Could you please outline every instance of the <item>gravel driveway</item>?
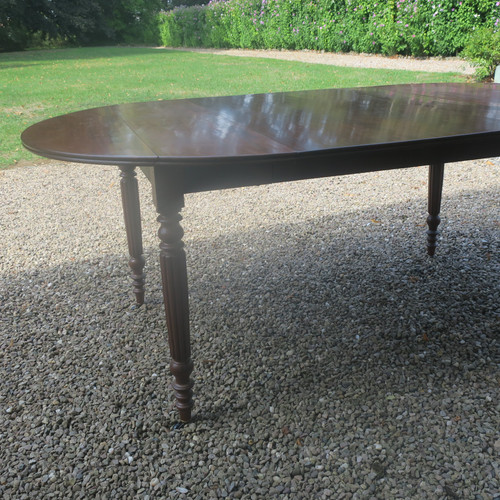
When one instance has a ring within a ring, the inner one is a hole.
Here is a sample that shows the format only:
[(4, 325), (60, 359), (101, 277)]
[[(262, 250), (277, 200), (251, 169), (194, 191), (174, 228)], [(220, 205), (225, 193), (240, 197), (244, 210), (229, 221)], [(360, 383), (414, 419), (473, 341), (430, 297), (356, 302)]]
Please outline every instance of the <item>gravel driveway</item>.
[(171, 391), (158, 261), (157, 224), (146, 179), (139, 174), (148, 278), (145, 306), (135, 309), (129, 281), (117, 168), (44, 162), (0, 172), (0, 378), (0, 496), (6, 499), (65, 498), (425, 499), (499, 499), (499, 323), (500, 283), (499, 160), (491, 159), (450, 165), (446, 167), (440, 242), (435, 259), (425, 256), (427, 168), (418, 168), (187, 195), (183, 214), (189, 271), (196, 401), (194, 422), (177, 429)]
[(223, 55), (280, 59), (318, 64), (334, 65), (344, 67), (373, 68), (382, 68), (415, 71), (442, 72), (451, 72), (469, 75), (474, 74), (474, 68), (466, 61), (457, 57), (435, 58), (418, 58), (399, 56), (389, 57), (373, 54), (335, 53), (307, 50), (298, 51), (276, 50), (217, 49), (194, 49), (174, 48), (180, 50)]

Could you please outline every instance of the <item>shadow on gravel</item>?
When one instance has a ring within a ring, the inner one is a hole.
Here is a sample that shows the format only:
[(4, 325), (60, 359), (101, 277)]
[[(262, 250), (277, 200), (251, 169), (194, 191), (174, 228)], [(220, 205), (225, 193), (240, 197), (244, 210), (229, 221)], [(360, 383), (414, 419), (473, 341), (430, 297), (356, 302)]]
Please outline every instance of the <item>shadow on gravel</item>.
[[(298, 390), (314, 390), (319, 379), (330, 376), (332, 391), (346, 393), (352, 374), (367, 373), (374, 388), (391, 390), (406, 377), (393, 368), (398, 365), (415, 376), (414, 382), (420, 390), (439, 368), (447, 378), (466, 374), (471, 370), (483, 371), (497, 352), (487, 352), (488, 345), (493, 348), (498, 324), (498, 244), (494, 227), (462, 228), (444, 223), (436, 258), (425, 255), (425, 228), (394, 220), (390, 225), (377, 222), (370, 214), (326, 217), (291, 225), (279, 225), (259, 231), (191, 242), (187, 248), (189, 271), (193, 345), (197, 362), (196, 376), (206, 363), (213, 375), (230, 367), (249, 370), (247, 376), (262, 385), (286, 368), (273, 360), (286, 358), (288, 381), (296, 380)], [(31, 357), (37, 366), (48, 368), (62, 358), (66, 368), (86, 369), (82, 358), (94, 353), (90, 366), (99, 365), (99, 356), (114, 355), (119, 372), (132, 356), (145, 363), (151, 348), (162, 353), (160, 365), (165, 368), (168, 356), (163, 337), (164, 318), (156, 247), (145, 249), (149, 267), (145, 307), (135, 309), (125, 260), (118, 256), (44, 269), (14, 277), (4, 277), (2, 304), (2, 344), (4, 361), (15, 364)], [(339, 373), (332, 358), (349, 356), (348, 372)], [(261, 398), (280, 391), (280, 384), (264, 388)], [(390, 207), (384, 220), (389, 222), (399, 207)], [(353, 227), (352, 220), (372, 221), (362, 227)], [(146, 370), (154, 371), (158, 358)], [(244, 367), (237, 361), (244, 356)], [(219, 389), (225, 390), (223, 377)], [(198, 394), (204, 392), (200, 383)]]
[[(466, 417), (467, 405), (480, 411), (486, 421), (494, 420), (495, 408), (490, 394), (497, 390), (499, 276), (498, 227), (491, 223), (475, 228), (472, 221), (442, 225), (442, 235), (435, 259), (425, 256), (425, 229), (396, 216), (406, 207), (385, 207), (382, 224), (368, 212), (327, 217), (286, 225), (280, 224), (257, 231), (189, 242), (188, 257), (197, 420), (177, 433), (215, 433), (222, 442), (235, 441), (224, 434), (228, 426), (235, 428), (243, 451), (250, 452), (275, 439), (285, 440), (299, 457), (309, 439), (316, 443), (342, 442), (343, 436), (356, 434), (358, 429), (377, 428), (402, 440), (386, 466), (419, 437), (419, 426), (436, 426), (436, 433), (467, 448), (467, 435), (458, 422)], [(0, 436), (5, 476), (7, 462), (25, 462), (44, 453), (42, 444), (30, 445), (43, 435), (59, 478), (59, 491), (71, 491), (75, 483), (82, 483), (90, 455), (100, 468), (109, 463), (125, 468), (128, 457), (153, 449), (162, 458), (162, 442), (169, 440), (176, 415), (172, 408), (165, 329), (156, 248), (147, 248), (148, 272), (145, 307), (134, 308), (126, 261), (116, 256), (29, 271), (18, 276), (2, 276), (0, 316), (2, 422)], [(17, 471), (24, 480), (42, 469), (38, 462)], [(424, 442), (410, 453), (424, 453)], [(492, 446), (487, 434), (482, 445)], [(17, 436), (15, 446), (8, 436)]]

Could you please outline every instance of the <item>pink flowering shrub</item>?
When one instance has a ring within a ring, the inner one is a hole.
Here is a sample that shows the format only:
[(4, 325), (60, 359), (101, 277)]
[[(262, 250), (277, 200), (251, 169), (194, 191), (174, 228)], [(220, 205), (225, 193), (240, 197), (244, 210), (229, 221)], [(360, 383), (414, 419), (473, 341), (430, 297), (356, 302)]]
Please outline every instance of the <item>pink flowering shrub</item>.
[(161, 43), (167, 46), (192, 46), (279, 49), (302, 49), (412, 55), (455, 55), (463, 49), (471, 33), (479, 27), (488, 27), (497, 31), (500, 15), (500, 1), (496, 0), (254, 0), (213, 0), (205, 6), (180, 8), (160, 14)]

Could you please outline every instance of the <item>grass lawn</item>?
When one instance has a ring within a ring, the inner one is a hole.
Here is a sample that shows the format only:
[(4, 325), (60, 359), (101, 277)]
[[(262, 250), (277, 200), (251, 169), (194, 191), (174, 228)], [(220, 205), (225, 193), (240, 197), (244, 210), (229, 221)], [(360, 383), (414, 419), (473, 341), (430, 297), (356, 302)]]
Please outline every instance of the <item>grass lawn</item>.
[(118, 103), (215, 95), (226, 95), (337, 87), (346, 87), (403, 83), (464, 81), (464, 77), (456, 74), (431, 73), (378, 69), (359, 69), (265, 59), (222, 56), (149, 48), (105, 47), (6, 53), (0, 53), (0, 169), (35, 156), (23, 149), (19, 136), (27, 126), (46, 118), (86, 108)]

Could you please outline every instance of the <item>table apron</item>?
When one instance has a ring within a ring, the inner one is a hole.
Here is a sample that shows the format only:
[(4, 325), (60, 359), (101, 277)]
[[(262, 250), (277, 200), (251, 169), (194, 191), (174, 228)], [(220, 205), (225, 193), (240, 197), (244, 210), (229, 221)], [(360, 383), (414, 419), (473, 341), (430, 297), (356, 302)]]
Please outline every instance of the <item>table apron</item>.
[(220, 160), (210, 160), (170, 161), (166, 163), (141, 168), (153, 186), (154, 203), (158, 206), (158, 200), (187, 193), (276, 183), (281, 182), (326, 177), (421, 166), (436, 163), (448, 163), (496, 156), (500, 154), (500, 137), (495, 134), (452, 138), (446, 140), (409, 143), (398, 145), (378, 146), (344, 150), (340, 149), (314, 154), (260, 158), (244, 157)]

